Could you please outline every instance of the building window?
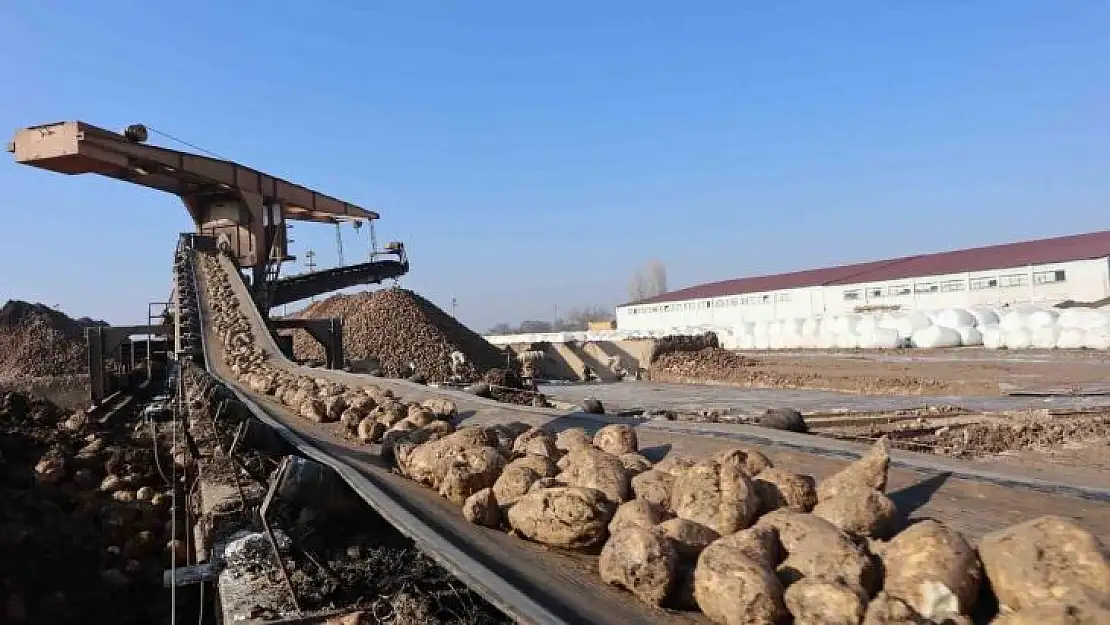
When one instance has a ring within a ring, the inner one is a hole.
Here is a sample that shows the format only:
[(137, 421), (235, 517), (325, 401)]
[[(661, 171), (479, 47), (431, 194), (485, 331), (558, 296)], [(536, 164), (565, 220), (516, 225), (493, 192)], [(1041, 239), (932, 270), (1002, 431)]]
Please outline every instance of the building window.
[(916, 283), (914, 286), (914, 293), (935, 293), (939, 291), (939, 284), (934, 282), (929, 283)]
[(850, 290), (843, 293), (843, 299), (846, 301), (852, 301), (859, 300), (861, 296), (860, 290)]
[(994, 277), (984, 277), (982, 278), (972, 278), (970, 281), (970, 288), (973, 290), (981, 290), (998, 287), (998, 279)]
[(1028, 277), (1024, 274), (1013, 274), (1009, 275), (1000, 276), (998, 285), (1001, 287), (1015, 287), (1026, 286), (1028, 283)]
[(771, 300), (771, 296), (769, 295), (763, 295), (762, 298), (762, 303), (769, 303)]
[(872, 298), (877, 298), (882, 297), (883, 293), (883, 288), (870, 288), (868, 291), (868, 296)]
[(940, 284), (940, 292), (952, 292), (963, 291), (965, 287), (963, 280), (948, 280), (950, 281), (945, 281)]
[(776, 293), (774, 297), (775, 301), (781, 303), (790, 301), (790, 293)]
[(904, 284), (887, 287), (886, 292), (888, 296), (905, 296), (911, 294), (911, 286)]
[(1066, 270), (1055, 270), (1053, 271), (1047, 271), (1037, 272), (1033, 274), (1034, 282), (1036, 284), (1048, 284), (1066, 281)]

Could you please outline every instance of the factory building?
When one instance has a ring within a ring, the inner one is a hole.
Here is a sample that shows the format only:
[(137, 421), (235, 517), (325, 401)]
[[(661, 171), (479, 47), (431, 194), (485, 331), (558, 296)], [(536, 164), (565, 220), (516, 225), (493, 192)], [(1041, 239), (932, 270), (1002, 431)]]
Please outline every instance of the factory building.
[(617, 307), (617, 328), (624, 330), (647, 330), (706, 325), (730, 327), (745, 322), (811, 318), (879, 310), (932, 310), (956, 307), (1036, 305), (1051, 305), (1068, 300), (1090, 302), (1110, 297), (1110, 231), (1092, 233), (908, 257), (774, 275), (734, 279), (690, 287)]

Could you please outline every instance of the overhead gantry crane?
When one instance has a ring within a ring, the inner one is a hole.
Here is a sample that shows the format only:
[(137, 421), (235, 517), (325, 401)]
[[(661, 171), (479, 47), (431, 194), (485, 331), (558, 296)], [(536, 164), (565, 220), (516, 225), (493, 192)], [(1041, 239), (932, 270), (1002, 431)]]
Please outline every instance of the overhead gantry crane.
[(381, 253), (374, 246), (369, 262), (296, 276), (280, 277), (281, 263), (295, 259), (288, 252), (287, 221), (301, 221), (334, 224), (348, 222), (373, 224), (379, 217), (378, 213), (230, 161), (147, 144), (148, 128), (138, 124), (130, 126), (121, 134), (76, 120), (29, 127), (18, 131), (8, 147), (16, 162), (68, 175), (94, 173), (173, 194), (181, 199), (200, 233), (222, 243), (242, 269), (248, 270), (252, 293), (264, 317), (272, 307), (355, 285), (377, 283), (406, 274), (409, 266), (404, 246), (399, 242), (389, 243)]

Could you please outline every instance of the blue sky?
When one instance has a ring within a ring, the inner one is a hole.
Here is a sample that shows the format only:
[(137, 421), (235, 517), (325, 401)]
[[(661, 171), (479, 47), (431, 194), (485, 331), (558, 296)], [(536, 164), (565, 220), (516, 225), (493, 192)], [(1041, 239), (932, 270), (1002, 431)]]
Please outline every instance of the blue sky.
[[(0, 4), (1, 130), (74, 118), (116, 129), (137, 121), (248, 165), (380, 211), (379, 237), (406, 241), (413, 271), (401, 282), (447, 308), (456, 296), (461, 319), (481, 331), (497, 321), (551, 316), (555, 308), (622, 302), (633, 267), (654, 256), (667, 264), (672, 289), (712, 280), (1022, 239), (1104, 229), (1110, 194), (1110, 3), (1003, 0), (975, 2), (375, 2), (62, 2), (11, 0)], [(147, 302), (167, 297), (174, 235), (192, 227), (176, 198), (112, 180), (63, 176), (17, 165), (4, 153), (0, 165), (0, 298), (30, 299), (119, 323), (143, 321)], [(306, 224), (295, 229), (294, 254), (314, 249), (323, 265), (335, 264), (334, 230)], [(347, 259), (367, 246), (345, 229)]]

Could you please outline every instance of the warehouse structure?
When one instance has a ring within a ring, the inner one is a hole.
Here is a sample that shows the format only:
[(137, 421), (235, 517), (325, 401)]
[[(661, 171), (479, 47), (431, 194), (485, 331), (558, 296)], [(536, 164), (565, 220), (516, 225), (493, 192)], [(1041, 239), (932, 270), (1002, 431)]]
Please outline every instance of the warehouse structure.
[(646, 330), (707, 325), (729, 327), (745, 322), (811, 318), (877, 310), (932, 310), (955, 307), (1036, 305), (1050, 305), (1069, 300), (1088, 302), (1110, 297), (1110, 231), (1099, 232), (916, 256), (767, 276), (735, 279), (690, 287), (617, 307), (617, 325), (621, 330)]

